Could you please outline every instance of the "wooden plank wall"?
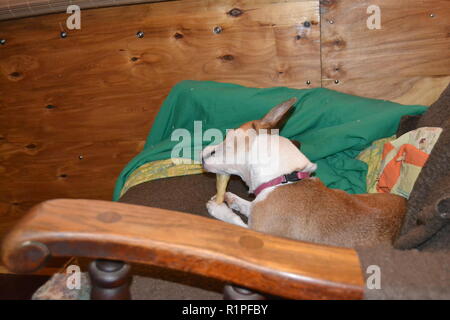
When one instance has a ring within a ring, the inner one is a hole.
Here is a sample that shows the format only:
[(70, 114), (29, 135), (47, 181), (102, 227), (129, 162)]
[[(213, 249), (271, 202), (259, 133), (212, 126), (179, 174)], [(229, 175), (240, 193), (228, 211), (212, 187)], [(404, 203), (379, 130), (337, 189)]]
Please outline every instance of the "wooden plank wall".
[[(68, 31), (68, 38), (60, 39), (60, 31), (68, 15), (60, 14), (0, 22), (0, 37), (7, 40), (0, 50), (0, 235), (31, 206), (43, 200), (60, 197), (110, 199), (116, 177), (127, 162), (139, 152), (159, 107), (173, 85), (184, 79), (215, 80), (261, 87), (278, 86), (307, 87), (306, 81), (311, 81), (311, 86), (320, 86), (320, 34), (318, 1), (199, 1), (195, 0), (98, 9), (82, 11), (81, 30)], [(236, 17), (228, 13), (234, 8), (239, 8), (243, 13)], [(136, 38), (136, 31), (144, 31), (144, 38)], [(214, 27), (221, 27), (222, 32), (214, 34)], [(312, 23), (309, 28), (302, 27), (305, 21)]]
[[(429, 0), (425, 1), (415, 0), (321, 0), (322, 86), (362, 96), (392, 100), (404, 104), (423, 104), (428, 105), (435, 101), (450, 82), (450, 0)], [(366, 9), (373, 4), (380, 7), (381, 29), (369, 29), (366, 22), (369, 16)], [(337, 85), (334, 80), (340, 80)]]
[[(110, 199), (115, 180), (121, 169), (140, 149), (161, 103), (174, 84), (185, 79), (226, 81), (256, 87), (287, 86), (298, 88), (322, 86), (359, 95), (399, 101), (405, 103), (432, 103), (450, 80), (449, 1), (437, 0), (360, 0), (293, 0), (289, 1), (263, 0), (238, 1), (214, 0), (185, 0), (180, 1), (88, 10), (82, 10), (82, 29), (73, 31), (64, 29), (66, 13), (0, 22), (0, 38), (8, 41), (0, 47), (0, 237), (30, 206), (47, 199), (60, 197)], [(367, 6), (377, 4), (381, 7), (382, 30), (370, 30), (366, 28)], [(144, 38), (136, 38), (136, 31), (144, 31)], [(67, 31), (68, 38), (60, 38), (60, 31)], [(214, 27), (221, 27), (221, 33), (213, 33)], [(305, 21), (310, 22), (310, 27), (303, 26)]]

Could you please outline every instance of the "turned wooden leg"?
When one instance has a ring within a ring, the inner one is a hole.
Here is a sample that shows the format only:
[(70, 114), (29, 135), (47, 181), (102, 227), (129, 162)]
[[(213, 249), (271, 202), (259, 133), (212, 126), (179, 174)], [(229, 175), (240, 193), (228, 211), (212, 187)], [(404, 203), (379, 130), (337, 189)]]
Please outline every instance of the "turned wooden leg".
[(130, 266), (124, 262), (118, 261), (97, 259), (99, 260), (92, 261), (89, 266), (89, 273), (92, 285), (91, 294), (91, 300), (127, 300), (131, 299), (130, 290), (131, 279), (130, 272)]
[(251, 291), (248, 289), (229, 284), (224, 286), (224, 292), (224, 297), (223, 295), (224, 300), (265, 300), (268, 299), (264, 296), (258, 293)]

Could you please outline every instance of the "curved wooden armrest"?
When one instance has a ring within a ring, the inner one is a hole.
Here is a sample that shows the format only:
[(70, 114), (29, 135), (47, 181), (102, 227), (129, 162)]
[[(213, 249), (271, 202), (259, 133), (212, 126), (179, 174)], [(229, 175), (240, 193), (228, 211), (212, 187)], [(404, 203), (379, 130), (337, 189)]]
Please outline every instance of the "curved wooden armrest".
[(2, 259), (6, 267), (15, 273), (34, 272), (42, 267), (49, 256), (71, 256), (110, 259), (158, 266), (195, 273), (229, 282), (263, 292), (283, 297), (297, 299), (360, 299), (363, 293), (363, 281), (358, 257), (355, 250), (300, 242), (268, 235), (215, 220), (184, 213), (148, 207), (106, 201), (57, 199), (44, 202), (33, 208), (6, 237), (2, 246)]

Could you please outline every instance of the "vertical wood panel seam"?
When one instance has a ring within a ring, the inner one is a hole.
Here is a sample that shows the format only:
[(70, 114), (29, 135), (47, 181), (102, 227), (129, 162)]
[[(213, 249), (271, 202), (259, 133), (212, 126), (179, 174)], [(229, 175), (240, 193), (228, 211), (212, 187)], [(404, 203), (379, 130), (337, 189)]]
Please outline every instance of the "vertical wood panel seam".
[(316, 0), (318, 1), (319, 19), (319, 56), (320, 76), (320, 87), (323, 88), (323, 70), (322, 51), (322, 17), (321, 2), (320, 0)]

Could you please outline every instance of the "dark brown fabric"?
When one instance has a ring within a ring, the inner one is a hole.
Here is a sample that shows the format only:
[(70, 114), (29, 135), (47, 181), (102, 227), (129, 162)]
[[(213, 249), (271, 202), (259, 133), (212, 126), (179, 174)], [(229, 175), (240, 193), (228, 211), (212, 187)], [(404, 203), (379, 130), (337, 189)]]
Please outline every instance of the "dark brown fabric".
[(429, 239), (441, 229), (450, 222), (449, 210), (450, 204), (450, 85), (442, 94), (441, 96), (417, 122), (416, 128), (411, 127), (411, 120), (406, 119), (400, 124), (399, 133), (404, 132), (406, 127), (410, 130), (423, 126), (440, 127), (444, 128), (441, 135), (432, 151), (428, 160), (421, 172), (416, 182), (408, 202), (408, 210), (400, 234), (395, 243), (395, 247), (401, 249), (406, 249), (415, 248)]
[(369, 289), (366, 285), (364, 294), (365, 298), (370, 300), (377, 299), (450, 299), (450, 252), (449, 248), (450, 240), (450, 226), (447, 226), (436, 235), (433, 240), (430, 240), (430, 244), (423, 248), (407, 250), (399, 250), (388, 247), (356, 248), (361, 262), (362, 271), (366, 281), (373, 274), (368, 271), (368, 267), (372, 265), (380, 267), (381, 285), (380, 289)]
[[(208, 213), (206, 207), (206, 203), (211, 197), (215, 195), (216, 185), (216, 178), (215, 174), (206, 173), (202, 174), (174, 177), (155, 180), (140, 184), (131, 188), (120, 198), (120, 202), (137, 204), (185, 212), (212, 218)], [(229, 183), (227, 190), (232, 192), (247, 200), (251, 200), (254, 198), (248, 194), (248, 189), (239, 177), (232, 176)]]
[(423, 114), (418, 122), (417, 127), (425, 127), (430, 126), (443, 127), (447, 125), (450, 118), (450, 84), (442, 93), (437, 101), (432, 104), (427, 112)]
[(217, 300), (222, 299), (222, 293), (225, 283), (200, 276), (179, 271), (176, 271), (155, 267), (132, 265), (133, 275), (133, 279), (131, 287), (131, 291), (132, 299), (137, 300)]
[(406, 115), (401, 118), (399, 125), (399, 127), (397, 131), (396, 136), (399, 137), (404, 134), (417, 128), (421, 115), (416, 115), (410, 116), (412, 115)]

